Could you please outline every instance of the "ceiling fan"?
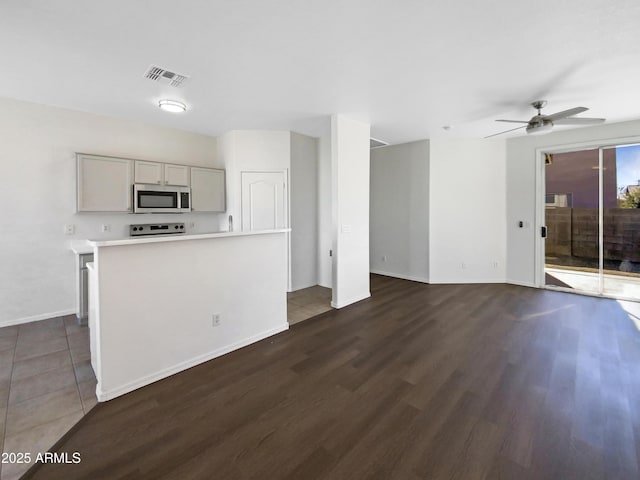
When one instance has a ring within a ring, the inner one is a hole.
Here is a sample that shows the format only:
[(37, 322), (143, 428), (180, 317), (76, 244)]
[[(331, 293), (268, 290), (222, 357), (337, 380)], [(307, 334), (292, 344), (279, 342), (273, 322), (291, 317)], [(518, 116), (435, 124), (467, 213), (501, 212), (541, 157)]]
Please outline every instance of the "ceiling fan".
[(539, 100), (531, 103), (534, 108), (538, 110), (537, 115), (533, 116), (529, 121), (511, 120), (500, 119), (495, 121), (501, 122), (514, 123), (521, 123), (526, 125), (484, 137), (487, 138), (517, 130), (522, 128), (526, 128), (526, 132), (533, 135), (547, 133), (551, 131), (554, 125), (591, 125), (603, 123), (605, 118), (578, 118), (573, 116), (588, 110), (586, 107), (577, 107), (548, 115), (543, 115), (540, 110), (547, 105), (547, 100)]

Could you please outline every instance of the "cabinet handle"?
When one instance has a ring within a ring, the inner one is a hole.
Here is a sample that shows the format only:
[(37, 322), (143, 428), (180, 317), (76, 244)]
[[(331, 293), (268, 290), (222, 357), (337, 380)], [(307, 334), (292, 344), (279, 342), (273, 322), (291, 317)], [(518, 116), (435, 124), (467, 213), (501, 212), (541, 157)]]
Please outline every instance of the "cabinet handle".
[(162, 182), (159, 180), (156, 182), (159, 184)]

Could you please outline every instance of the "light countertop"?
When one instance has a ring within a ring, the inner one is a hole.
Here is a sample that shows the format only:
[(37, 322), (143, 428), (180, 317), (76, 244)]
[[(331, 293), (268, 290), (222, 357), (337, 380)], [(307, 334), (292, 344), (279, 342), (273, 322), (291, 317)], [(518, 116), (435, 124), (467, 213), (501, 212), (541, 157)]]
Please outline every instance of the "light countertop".
[(280, 229), (245, 232), (240, 231), (236, 232), (225, 232), (194, 234), (185, 234), (165, 235), (149, 236), (133, 237), (116, 240), (88, 240), (87, 243), (90, 247), (89, 253), (93, 251), (93, 247), (104, 247), (115, 246), (134, 245), (150, 243), (170, 242), (233, 237), (242, 236), (259, 235), (290, 232), (292, 230), (288, 229)]
[(89, 240), (74, 240), (69, 242), (69, 248), (75, 255), (89, 254), (93, 253), (93, 246), (89, 244)]

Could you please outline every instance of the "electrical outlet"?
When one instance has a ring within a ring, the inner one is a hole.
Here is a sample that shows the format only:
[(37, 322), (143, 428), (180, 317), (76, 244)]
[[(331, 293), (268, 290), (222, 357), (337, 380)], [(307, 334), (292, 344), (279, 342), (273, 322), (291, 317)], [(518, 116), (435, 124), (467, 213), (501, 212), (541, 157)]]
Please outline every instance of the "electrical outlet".
[(494, 261), (493, 263), (493, 267), (496, 269), (497, 269), (499, 265), (498, 261)]
[(219, 326), (221, 321), (221, 315), (219, 314), (213, 314), (212, 317), (212, 326), (215, 327)]
[(383, 256), (382, 257), (382, 262), (386, 262), (387, 260), (387, 256), (385, 255)]
[(75, 225), (73, 224), (68, 224), (64, 225), (64, 234), (67, 235), (74, 235), (75, 233)]
[(190, 230), (191, 229), (195, 228), (195, 222), (189, 222), (188, 227), (189, 225)]
[(464, 262), (461, 263), (461, 268), (464, 269), (468, 268), (467, 267), (467, 264)]
[(109, 232), (110, 230), (110, 225), (108, 224), (104, 224), (101, 226), (101, 230), (104, 234), (104, 232)]

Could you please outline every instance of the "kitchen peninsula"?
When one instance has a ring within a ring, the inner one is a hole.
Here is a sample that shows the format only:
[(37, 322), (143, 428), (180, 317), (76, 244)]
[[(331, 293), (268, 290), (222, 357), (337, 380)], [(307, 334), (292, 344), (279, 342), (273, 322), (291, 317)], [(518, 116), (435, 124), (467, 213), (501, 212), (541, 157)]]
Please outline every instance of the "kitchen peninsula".
[(286, 294), (288, 266), (287, 261), (288, 229), (276, 230), (133, 238), (105, 241), (90, 241), (94, 254), (94, 263), (90, 269), (89, 319), (92, 362), (98, 382), (96, 392), (99, 401), (105, 401), (287, 329)]

